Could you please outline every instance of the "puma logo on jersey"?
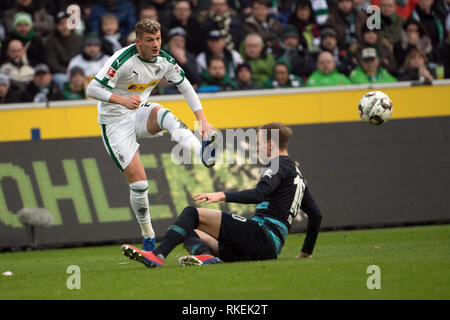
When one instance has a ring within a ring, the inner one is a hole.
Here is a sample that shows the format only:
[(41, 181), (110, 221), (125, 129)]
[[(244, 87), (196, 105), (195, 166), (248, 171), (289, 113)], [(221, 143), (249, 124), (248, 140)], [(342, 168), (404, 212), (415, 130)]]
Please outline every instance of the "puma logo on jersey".
[(136, 71), (132, 71), (133, 75), (135, 75), (135, 77), (138, 77), (138, 73)]
[(130, 83), (127, 88), (127, 91), (138, 92), (142, 92), (146, 90), (148, 88), (152, 86), (155, 86), (158, 82), (158, 80), (154, 80), (154, 81), (144, 84)]

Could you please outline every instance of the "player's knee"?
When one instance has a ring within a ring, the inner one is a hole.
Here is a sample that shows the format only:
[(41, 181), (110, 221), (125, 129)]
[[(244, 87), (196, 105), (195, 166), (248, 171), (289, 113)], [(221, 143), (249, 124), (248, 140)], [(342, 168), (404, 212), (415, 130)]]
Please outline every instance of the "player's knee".
[(184, 208), (180, 215), (180, 218), (188, 217), (190, 218), (194, 218), (194, 219), (198, 225), (199, 217), (198, 210), (196, 207), (192, 206), (188, 206)]
[(143, 181), (138, 181), (131, 183), (130, 184), (130, 191), (135, 193), (138, 194), (147, 194), (148, 192), (148, 181), (146, 180), (141, 180)]

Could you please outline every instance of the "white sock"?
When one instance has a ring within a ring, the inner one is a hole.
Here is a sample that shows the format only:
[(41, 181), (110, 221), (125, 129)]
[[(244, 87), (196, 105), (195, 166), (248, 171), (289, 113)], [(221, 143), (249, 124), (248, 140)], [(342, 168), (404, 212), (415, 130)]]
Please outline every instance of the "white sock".
[(149, 210), (148, 191), (148, 183), (145, 179), (144, 181), (140, 181), (134, 182), (130, 184), (130, 200), (131, 206), (141, 227), (142, 235), (145, 238), (154, 238), (155, 234), (152, 227), (150, 214)]
[(169, 110), (165, 108), (161, 108), (157, 114), (157, 121), (160, 127), (166, 130), (171, 134), (172, 138), (184, 148), (191, 151), (197, 159), (201, 159), (201, 144), (199, 140), (187, 126), (180, 120), (172, 114)]

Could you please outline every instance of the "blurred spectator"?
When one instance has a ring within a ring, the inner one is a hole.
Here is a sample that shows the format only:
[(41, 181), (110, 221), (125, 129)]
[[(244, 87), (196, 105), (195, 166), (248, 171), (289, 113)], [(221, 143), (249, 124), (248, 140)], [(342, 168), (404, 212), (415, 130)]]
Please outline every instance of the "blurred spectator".
[(427, 66), (428, 62), (426, 57), (423, 53), (416, 49), (412, 49), (407, 56), (403, 67), (398, 70), (398, 81), (419, 81), (425, 83), (431, 83), (435, 77), (434, 70), (432, 70)]
[[(140, 7), (139, 14), (138, 16), (139, 20), (146, 19), (155, 20), (159, 22), (160, 22), (158, 12), (155, 6), (154, 6), (150, 4), (149, 5), (145, 5)], [(165, 25), (161, 24), (161, 33), (162, 43), (166, 43), (167, 41), (168, 29)]]
[(394, 55), (398, 65), (399, 66), (403, 65), (406, 58), (410, 50), (416, 48), (426, 54), (427, 54), (429, 60), (431, 58), (432, 50), (431, 40), (428, 35), (426, 30), (421, 23), (413, 19), (408, 19), (404, 25), (401, 38), (399, 42), (394, 45)]
[(86, 91), (87, 80), (85, 76), (82, 68), (78, 67), (75, 67), (71, 70), (69, 82), (64, 83), (64, 87), (62, 93), (64, 100), (79, 100), (86, 99), (85, 91)]
[(174, 3), (172, 21), (170, 27), (172, 29), (177, 27), (181, 27), (185, 30), (187, 34), (186, 39), (186, 47), (191, 53), (198, 54), (205, 50), (205, 42), (204, 40), (206, 36), (203, 31), (200, 24), (197, 20), (192, 14), (191, 6), (189, 0), (179, 0)]
[(184, 71), (188, 80), (190, 81), (192, 85), (196, 88), (200, 85), (201, 79), (197, 69), (197, 64), (195, 59), (195, 55), (187, 50), (186, 47), (187, 35), (185, 31), (182, 27), (177, 27), (169, 30), (169, 39), (168, 43), (165, 47), (165, 51), (175, 58), (177, 62)]
[(0, 66), (0, 71), (7, 75), (9, 79), (16, 82), (19, 86), (25, 87), (26, 83), (30, 81), (34, 75), (34, 69), (29, 63), (25, 53), (25, 48), (20, 40), (15, 39), (9, 42), (7, 49), (7, 59), (5, 63)]
[(335, 9), (333, 9), (326, 23), (336, 31), (339, 49), (348, 49), (350, 53), (354, 54), (357, 49), (357, 44), (361, 38), (361, 33), (362, 25), (366, 23), (367, 17), (365, 13), (354, 8), (352, 0), (338, 0), (337, 5)]
[(133, 30), (136, 23), (136, 18), (133, 5), (129, 1), (123, 0), (98, 0), (97, 3), (92, 6), (89, 19), (89, 28), (91, 32), (96, 33), (100, 33), (101, 21), (102, 17), (106, 14), (112, 14), (116, 15), (119, 20), (120, 30), (121, 34), (127, 35)]
[[(438, 48), (437, 49), (437, 62), (443, 66), (444, 70), (444, 77), (446, 78), (450, 78), (450, 13), (447, 17), (446, 22), (446, 29), (447, 35), (445, 40), (442, 45)], [(438, 74), (437, 72), (437, 78), (440, 79), (442, 78), (441, 73), (440, 71)]]
[(226, 47), (226, 41), (222, 33), (218, 30), (212, 30), (208, 33), (207, 44), (207, 49), (203, 52), (198, 55), (196, 59), (199, 74), (202, 74), (207, 68), (208, 63), (209, 59), (213, 56), (217, 56), (223, 58), (226, 64), (226, 72), (230, 78), (235, 78), (235, 69), (237, 65), (243, 62), (241, 55), (237, 51), (233, 50), (228, 50)]
[(282, 39), (278, 44), (277, 49), (275, 53), (277, 58), (283, 57), (287, 59), (291, 64), (292, 68), (292, 73), (307, 78), (314, 70), (314, 64), (315, 64), (313, 56), (306, 50), (306, 48), (300, 39), (302, 39), (295, 27), (289, 25), (285, 27)]
[(132, 31), (128, 36), (126, 40), (127, 41), (126, 46), (128, 46), (134, 43), (135, 43), (136, 38), (136, 34), (135, 31)]
[[(407, 20), (410, 16), (417, 3), (417, 0), (396, 0), (396, 10), (397, 14)], [(370, 4), (380, 7), (380, 0), (372, 0)]]
[(381, 29), (378, 34), (381, 39), (387, 39), (391, 45), (391, 46), (400, 40), (403, 24), (405, 23), (405, 19), (396, 13), (396, 0), (381, 0), (380, 6), (381, 16)]
[(436, 15), (440, 20), (443, 26), (444, 25), (445, 27), (447, 17), (450, 13), (450, 0), (435, 0), (435, 5)]
[(278, 40), (281, 36), (283, 32), (283, 27), (281, 23), (276, 19), (270, 16), (269, 15), (269, 0), (258, 0), (254, 1), (253, 0), (252, 13), (250, 16), (245, 19), (244, 24), (244, 30), (246, 34), (256, 33), (261, 36), (267, 48), (273, 48)]
[(21, 93), (19, 88), (17, 87), (12, 86), (10, 81), (7, 75), (5, 74), (0, 73), (0, 104), (11, 103), (16, 103), (20, 102), (20, 97)]
[(33, 29), (33, 25), (30, 14), (19, 12), (14, 17), (13, 30), (8, 36), (5, 47), (2, 48), (4, 58), (4, 49), (6, 49), (7, 43), (12, 40), (17, 39), (23, 43), (28, 61), (30, 65), (34, 66), (39, 63), (45, 62), (45, 48), (42, 40), (38, 37)]
[(433, 7), (434, 0), (418, 0), (417, 6), (415, 8), (411, 16), (415, 20), (419, 21), (423, 24), (429, 35), (432, 43), (433, 49), (437, 48), (443, 41), (445, 36), (444, 33), (444, 27), (442, 23), (436, 15), (435, 11)]
[(225, 38), (226, 49), (230, 50), (237, 49), (242, 39), (242, 24), (240, 20), (236, 17), (236, 13), (232, 10), (229, 7), (226, 0), (211, 0), (207, 19), (204, 26), (206, 30), (218, 30)]
[(237, 11), (238, 16), (241, 20), (245, 20), (245, 18), (249, 16), (252, 12), (252, 1), (255, 1), (253, 0), (227, 0), (228, 4), (236, 13)]
[(64, 100), (64, 98), (59, 90), (52, 80), (52, 75), (48, 66), (44, 64), (40, 64), (35, 67), (35, 73), (33, 79), (27, 86), (22, 96), (22, 102), (46, 102), (53, 101)]
[(326, 51), (330, 52), (333, 56), (336, 64), (337, 71), (344, 74), (344, 75), (348, 76), (355, 67), (356, 66), (356, 62), (352, 55), (349, 51), (345, 49), (339, 50), (337, 40), (337, 35), (334, 29), (329, 27), (325, 27), (321, 32), (321, 43), (320, 47), (322, 51)]
[(275, 64), (275, 60), (271, 54), (265, 50), (263, 40), (260, 35), (254, 33), (246, 36), (241, 46), (241, 55), (244, 61), (248, 63), (251, 67), (253, 79), (254, 83), (259, 86), (262, 86), (267, 78), (271, 75), (273, 68)]
[(351, 83), (354, 84), (381, 83), (395, 82), (398, 80), (388, 73), (384, 68), (380, 67), (379, 57), (375, 48), (370, 47), (362, 49), (360, 56), (361, 58), (360, 62), (360, 66), (356, 67), (351, 73), (349, 78)]
[(306, 47), (309, 52), (317, 51), (319, 47), (320, 41), (320, 32), (318, 24), (316, 22), (310, 0), (300, 0), (297, 5), (294, 13), (290, 16), (289, 24), (295, 26), (306, 41)]
[(238, 66), (236, 71), (237, 75), (236, 77), (237, 85), (237, 89), (240, 90), (250, 90), (259, 89), (260, 87), (253, 83), (252, 78), (252, 73), (251, 66), (247, 63), (245, 62), (239, 65)]
[(52, 16), (46, 12), (45, 8), (41, 4), (38, 0), (16, 0), (16, 4), (10, 9), (4, 12), (4, 21), (6, 28), (8, 32), (12, 32), (14, 28), (14, 18), (17, 13), (21, 12), (26, 13), (30, 15), (33, 22), (35, 32), (37, 36), (44, 36), (52, 33), (54, 29), (54, 21)]
[(101, 51), (101, 43), (99, 39), (95, 36), (88, 36), (84, 42), (83, 48), (83, 52), (74, 57), (69, 63), (67, 71), (67, 74), (70, 74), (72, 68), (78, 66), (82, 68), (86, 77), (90, 80), (94, 77), (110, 57)]
[(395, 59), (394, 55), (391, 49), (391, 45), (386, 38), (381, 38), (379, 35), (379, 31), (375, 29), (369, 29), (365, 23), (362, 29), (362, 38), (360, 44), (360, 49), (367, 47), (372, 47), (376, 49), (380, 58), (380, 65), (384, 68), (391, 74), (395, 75), (397, 71), (397, 63)]
[[(210, 88), (211, 91), (226, 91), (233, 90), (237, 88), (236, 82), (229, 77), (226, 72), (225, 62), (223, 58), (217, 57), (212, 57), (209, 61), (208, 68), (206, 72), (205, 70), (202, 74), (203, 81), (201, 85), (202, 89)], [(215, 90), (212, 88), (216, 88)]]
[[(362, 11), (367, 13), (367, 7), (371, 5), (371, 1), (369, 0), (353, 0), (354, 4), (354, 6), (357, 10)], [(408, 0), (403, 0), (406, 1)]]
[(83, 41), (83, 37), (77, 34), (72, 30), (69, 29), (67, 23), (69, 15), (64, 11), (60, 11), (56, 17), (56, 27), (54, 33), (50, 38), (46, 46), (46, 59), (53, 75), (53, 79), (58, 86), (59, 89), (62, 90), (63, 85), (68, 79), (66, 72), (70, 60), (82, 51)]
[(157, 10), (160, 24), (165, 26), (169, 26), (171, 22), (172, 12), (173, 8), (172, 3), (172, 1), (166, 0), (152, 0), (151, 3), (156, 9)]
[(351, 84), (347, 77), (343, 74), (337, 72), (336, 67), (336, 63), (332, 54), (328, 51), (324, 51), (319, 54), (317, 61), (317, 70), (313, 72), (306, 82), (306, 86), (331, 86)]
[(265, 82), (263, 86), (265, 88), (288, 88), (299, 87), (304, 86), (302, 79), (298, 76), (291, 73), (291, 66), (288, 60), (284, 58), (281, 58), (277, 60), (273, 70), (272, 76), (268, 78)]
[(127, 41), (125, 36), (122, 35), (119, 31), (119, 20), (115, 15), (111, 14), (105, 14), (102, 18), (101, 26), (102, 42), (101, 48), (104, 53), (110, 56), (125, 46)]

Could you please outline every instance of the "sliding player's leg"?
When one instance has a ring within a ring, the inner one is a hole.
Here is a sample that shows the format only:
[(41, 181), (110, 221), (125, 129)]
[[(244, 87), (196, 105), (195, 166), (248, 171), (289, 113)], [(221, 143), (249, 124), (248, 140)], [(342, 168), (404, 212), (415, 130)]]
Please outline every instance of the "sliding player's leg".
[(138, 150), (127, 167), (124, 171), (124, 175), (129, 184), (130, 190), (130, 204), (141, 228), (141, 232), (144, 239), (142, 249), (149, 252), (155, 248), (155, 233), (153, 229), (149, 210), (148, 189), (148, 183), (144, 168), (140, 159)]
[(187, 266), (209, 264), (214, 264), (222, 262), (219, 258), (217, 258), (219, 249), (218, 246), (218, 240), (217, 240), (208, 234), (200, 230), (196, 229), (184, 242), (184, 248), (191, 254), (180, 257), (178, 261), (181, 266)]

